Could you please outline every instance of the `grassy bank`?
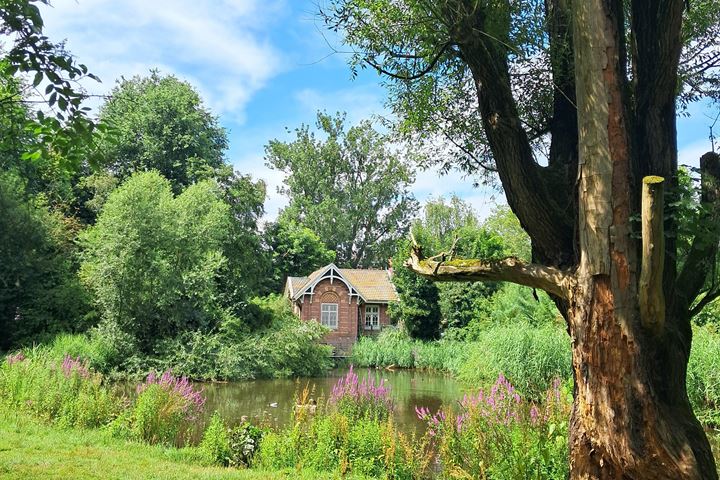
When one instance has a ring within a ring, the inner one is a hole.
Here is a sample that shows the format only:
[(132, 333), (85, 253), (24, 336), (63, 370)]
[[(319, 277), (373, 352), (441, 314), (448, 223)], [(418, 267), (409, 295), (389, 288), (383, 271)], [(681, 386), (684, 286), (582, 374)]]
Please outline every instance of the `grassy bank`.
[(0, 478), (5, 479), (166, 479), (240, 479), (245, 480), (334, 478), (330, 476), (292, 469), (281, 471), (242, 470), (203, 465), (195, 448), (179, 449), (129, 442), (111, 438), (101, 430), (60, 429), (41, 423), (24, 415), (6, 412), (0, 414)]
[(422, 368), (448, 372), (470, 387), (476, 388), (491, 385), (502, 372), (524, 395), (537, 399), (548, 389), (555, 378), (569, 379), (570, 375), (570, 340), (559, 325), (551, 324), (536, 326), (521, 322), (510, 326), (493, 326), (476, 334), (472, 340), (444, 340), (428, 342), (411, 339), (400, 330), (390, 329), (383, 332), (377, 340), (364, 338), (354, 347), (351, 362), (360, 367), (386, 367), (391, 365), (402, 368)]
[[(399, 330), (387, 329), (376, 339), (364, 338), (354, 347), (351, 362), (360, 367), (388, 367), (432, 369), (449, 373), (471, 388), (487, 387), (502, 373), (526, 396), (536, 399), (548, 388), (555, 377), (571, 382), (571, 362), (570, 339), (562, 326), (551, 323), (536, 326), (521, 322), (509, 325), (491, 326), (475, 334), (472, 340), (443, 340), (427, 342), (411, 339)], [(720, 332), (715, 324), (693, 327), (693, 341), (687, 375), (687, 392), (698, 417), (704, 424), (717, 428), (720, 424)]]

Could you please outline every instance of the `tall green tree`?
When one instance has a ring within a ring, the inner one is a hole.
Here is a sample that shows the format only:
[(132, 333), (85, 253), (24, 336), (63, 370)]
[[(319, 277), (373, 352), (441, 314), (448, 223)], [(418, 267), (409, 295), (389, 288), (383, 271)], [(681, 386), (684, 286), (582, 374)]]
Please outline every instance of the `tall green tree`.
[(177, 196), (173, 195), (170, 182), (156, 171), (136, 173), (110, 195), (95, 225), (81, 233), (84, 250), (81, 277), (93, 293), (104, 320), (118, 326), (125, 332), (133, 335), (146, 353), (160, 340), (188, 330), (209, 330), (218, 326), (227, 313), (219, 295), (218, 276), (228, 262), (223, 250), (231, 231), (230, 207), (223, 201), (221, 191), (213, 181), (198, 182)]
[(483, 228), (488, 231), (501, 238), (504, 245), (508, 253), (528, 262), (531, 260), (531, 244), (529, 236), (522, 228), (518, 219), (507, 205), (502, 205), (494, 208), (488, 217), (482, 223)]
[[(475, 211), (472, 206), (453, 194), (447, 202), (443, 197), (428, 200), (424, 206), (423, 216), (413, 224), (414, 237), (425, 249), (427, 253), (438, 254), (445, 252), (457, 258), (501, 258), (507, 254), (508, 250), (500, 237), (481, 227)], [(464, 327), (480, 314), (486, 299), (499, 289), (499, 284), (493, 283), (442, 282), (438, 284), (439, 304), (442, 318), (441, 329)]]
[(316, 127), (325, 138), (320, 138), (305, 124), (295, 130), (295, 140), (288, 142), (273, 140), (266, 146), (266, 158), (269, 166), (285, 173), (284, 187), (279, 190), (289, 197), (290, 203), (281, 213), (282, 221), (300, 223), (318, 234), (328, 249), (336, 251), (338, 266), (351, 267), (386, 266), (396, 240), (406, 234), (416, 203), (409, 189), (414, 177), (412, 169), (391, 149), (389, 137), (376, 131), (367, 120), (348, 128), (344, 113), (333, 116), (318, 112)]
[(271, 266), (267, 289), (271, 292), (277, 293), (284, 287), (284, 283), (289, 276), (307, 276), (310, 272), (335, 261), (335, 252), (327, 248), (322, 240), (315, 232), (300, 224), (281, 218), (276, 222), (266, 225), (263, 236), (265, 245), (271, 255)]
[[(679, 260), (673, 193), (677, 182), (677, 106), (690, 97), (713, 97), (719, 67), (717, 27), (720, 23), (720, 6), (717, 1), (651, 0), (524, 1), (510, 2), (451, 0), (334, 0), (324, 12), (330, 26), (342, 32), (354, 55), (352, 64), (374, 67), (386, 77), (391, 102), (404, 130), (421, 142), (443, 136), (452, 140), (436, 159), (475, 172), (488, 168), (496, 172), (510, 206), (532, 241), (532, 264), (513, 258), (491, 261), (479, 259), (448, 263), (442, 258), (426, 259), (419, 247), (411, 252), (412, 269), (430, 279), (510, 281), (547, 291), (558, 305), (573, 340), (574, 407), (570, 424), (570, 466), (572, 479), (718, 479), (708, 439), (693, 413), (685, 387), (692, 334), (691, 323), (695, 299), (706, 291), (708, 276), (713, 273), (720, 234), (720, 156), (710, 153), (701, 157), (703, 229), (696, 231), (684, 262)], [(638, 238), (635, 219), (639, 217), (644, 238)]]
[(391, 278), (398, 294), (398, 301), (390, 304), (388, 310), (388, 315), (400, 328), (404, 328), (411, 337), (426, 340), (432, 340), (440, 337), (441, 315), (439, 289), (433, 282), (413, 273), (404, 263), (411, 249), (411, 243), (406, 239), (400, 239), (398, 243), (396, 254), (392, 259), (393, 273)]
[(103, 164), (121, 181), (137, 171), (157, 170), (170, 181), (174, 191), (178, 193), (185, 187), (200, 180), (213, 177), (217, 169), (224, 167), (225, 163), (224, 155), (228, 145), (226, 131), (220, 126), (217, 118), (204, 105), (199, 95), (191, 85), (171, 75), (163, 76), (152, 70), (149, 76), (138, 76), (120, 81), (100, 110), (100, 119), (113, 126), (113, 133), (102, 145)]
[(60, 214), (51, 210), (42, 196), (28, 193), (25, 180), (13, 173), (0, 172), (0, 330), (0, 350), (41, 340), (49, 335), (65, 331), (79, 331), (88, 327), (89, 299), (76, 277), (77, 253), (74, 238), (77, 226)]
[(259, 230), (259, 222), (264, 212), (264, 204), (266, 196), (266, 186), (262, 180), (253, 180), (250, 175), (244, 175), (233, 171), (232, 167), (227, 166), (218, 170), (216, 180), (221, 190), (221, 196), (228, 206), (231, 219), (229, 234), (223, 246), (223, 250), (227, 260), (218, 279), (225, 303), (232, 306), (235, 314), (240, 315), (247, 299), (264, 291), (266, 284), (266, 277), (270, 262), (269, 256), (262, 246), (262, 236)]

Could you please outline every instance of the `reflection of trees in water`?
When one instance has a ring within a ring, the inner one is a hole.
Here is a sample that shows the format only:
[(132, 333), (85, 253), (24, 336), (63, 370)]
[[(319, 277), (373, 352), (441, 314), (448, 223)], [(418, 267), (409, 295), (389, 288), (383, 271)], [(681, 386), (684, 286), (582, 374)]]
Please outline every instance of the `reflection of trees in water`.
[[(286, 425), (291, 419), (296, 394), (307, 384), (315, 390), (311, 397), (319, 400), (326, 399), (333, 386), (348, 370), (341, 369), (330, 372), (324, 377), (295, 380), (283, 379), (205, 384), (204, 389), (207, 399), (205, 413), (199, 423), (204, 424), (216, 409), (229, 425), (240, 424), (243, 416), (256, 423), (261, 421), (266, 424), (279, 427)], [(395, 420), (397, 425), (404, 430), (409, 431), (422, 427), (415, 414), (415, 406), (424, 406), (436, 411), (442, 404), (453, 404), (462, 397), (462, 392), (458, 383), (453, 378), (428, 372), (403, 370), (378, 370), (358, 369), (357, 373), (361, 380), (369, 377), (378, 382), (383, 379), (390, 387), (395, 406)], [(277, 407), (269, 406), (277, 402)]]

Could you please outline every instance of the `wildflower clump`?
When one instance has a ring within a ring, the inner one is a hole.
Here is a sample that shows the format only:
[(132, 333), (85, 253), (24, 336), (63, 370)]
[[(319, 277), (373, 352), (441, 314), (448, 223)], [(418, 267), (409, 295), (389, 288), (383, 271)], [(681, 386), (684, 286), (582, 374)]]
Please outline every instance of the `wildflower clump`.
[(567, 474), (567, 437), (570, 402), (567, 393), (562, 391), (560, 379), (556, 379), (541, 405), (524, 401), (513, 385), (501, 373), (489, 391), (481, 390), (472, 395), (465, 395), (455, 408), (441, 409), (433, 413), (426, 407), (415, 407), (416, 415), (427, 424), (427, 433), (438, 452), (444, 470), (462, 473), (469, 478), (565, 478)]
[(23, 362), (26, 358), (22, 351), (19, 351), (14, 354), (11, 354), (5, 357), (8, 364), (9, 365), (14, 365), (14, 364)]
[(126, 412), (109, 428), (114, 435), (128, 437), (152, 443), (176, 444), (182, 442), (184, 434), (188, 433), (192, 423), (203, 410), (205, 398), (201, 390), (197, 390), (186, 377), (177, 377), (169, 370), (160, 375), (152, 371), (143, 383), (139, 384), (136, 388), (138, 395), (131, 409)]
[(5, 362), (0, 363), (0, 403), (28, 413), (40, 419), (65, 426), (81, 427), (85, 428), (102, 426), (111, 421), (122, 408), (122, 402), (104, 385), (102, 375), (89, 369), (87, 363), (78, 358), (74, 358), (66, 354), (60, 363), (45, 350), (37, 349), (29, 352), (27, 356), (22, 351), (8, 356)]
[(340, 378), (334, 386), (329, 399), (330, 405), (336, 407), (337, 411), (351, 419), (368, 418), (384, 420), (388, 418), (393, 408), (393, 404), (390, 394), (390, 388), (385, 383), (384, 378), (377, 382), (368, 375), (361, 381), (351, 365), (349, 370), (345, 376)]

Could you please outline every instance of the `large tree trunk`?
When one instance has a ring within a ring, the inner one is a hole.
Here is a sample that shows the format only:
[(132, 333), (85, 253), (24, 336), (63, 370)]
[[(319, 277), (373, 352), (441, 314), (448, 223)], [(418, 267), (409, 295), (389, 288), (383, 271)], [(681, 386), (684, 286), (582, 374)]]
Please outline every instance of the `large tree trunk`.
[(609, 276), (599, 275), (580, 279), (571, 297), (570, 330), (573, 342), (573, 368), (575, 380), (574, 404), (570, 428), (571, 479), (716, 479), (717, 475), (710, 447), (702, 427), (693, 414), (685, 389), (685, 373), (689, 352), (689, 343), (678, 342), (680, 335), (666, 335), (658, 339), (643, 328), (637, 309), (618, 308), (617, 299), (626, 296), (614, 286)]
[[(551, 42), (561, 42), (573, 52), (569, 59), (563, 49), (550, 51), (556, 92), (552, 155), (547, 169), (536, 164), (514, 100), (504, 46), (486, 33), (485, 20), (494, 12), (485, 2), (441, 1), (454, 40), (475, 81), (479, 110), (508, 202), (533, 241), (533, 260), (543, 265), (524, 265), (516, 259), (497, 261), (468, 260), (447, 262), (445, 253), (425, 260), (418, 246), (408, 262), (413, 271), (437, 281), (509, 281), (548, 291), (565, 316), (572, 342), (575, 397), (570, 429), (571, 479), (718, 479), (715, 463), (705, 433), (693, 413), (684, 387), (691, 343), (690, 308), (707, 276), (708, 258), (714, 259), (715, 245), (706, 240), (720, 235), (720, 206), (708, 212), (709, 233), (696, 239), (681, 275), (677, 277), (676, 226), (662, 205), (662, 188), (669, 192), (676, 183), (677, 159), (675, 108), (683, 0), (633, 0), (631, 10), (636, 56), (632, 86), (626, 71), (627, 2), (616, 0), (546, 0)], [(642, 249), (630, 220), (640, 211), (640, 193), (645, 175), (649, 185)], [(720, 172), (720, 161), (706, 158), (707, 170)], [(574, 71), (574, 90), (567, 78)], [(720, 196), (703, 196), (703, 203)], [(566, 188), (555, 187), (559, 178)], [(567, 126), (577, 119), (577, 129)]]
[[(639, 163), (654, 165), (648, 161), (633, 161), (625, 67), (623, 3), (609, 0), (585, 0), (573, 3), (579, 142), (579, 237), (581, 257), (574, 290), (569, 293), (569, 330), (573, 343), (573, 368), (575, 380), (575, 398), (570, 430), (571, 477), (577, 479), (717, 479), (717, 474), (708, 441), (690, 406), (685, 389), (686, 368), (689, 356), (691, 334), (689, 320), (666, 310), (662, 281), (664, 262), (664, 240), (645, 238), (646, 256), (640, 257), (641, 249), (631, 234), (630, 217), (637, 210), (641, 180), (633, 166)], [(662, 204), (643, 211), (643, 234), (661, 234)], [(672, 169), (672, 156), (662, 163), (663, 170), (647, 172), (663, 175)], [(643, 278), (638, 279), (642, 267)]]

